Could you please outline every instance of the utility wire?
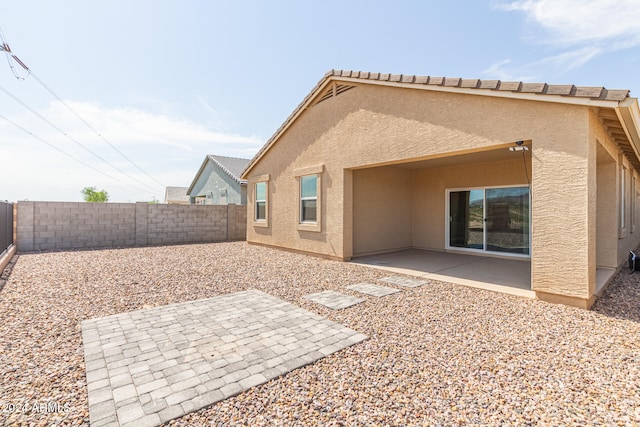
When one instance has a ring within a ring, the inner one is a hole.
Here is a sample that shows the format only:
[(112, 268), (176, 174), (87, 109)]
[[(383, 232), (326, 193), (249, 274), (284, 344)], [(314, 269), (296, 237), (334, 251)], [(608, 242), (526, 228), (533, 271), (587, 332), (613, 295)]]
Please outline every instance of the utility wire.
[[(6, 41), (6, 40), (0, 28), (0, 40), (2, 43), (0, 46), (0, 51), (4, 51), (7, 55), (7, 59), (12, 72), (17, 79), (25, 80), (24, 77), (19, 76), (12, 63), (11, 58), (23, 68), (27, 72), (27, 76), (32, 75), (37, 82), (48, 92), (61, 103), (77, 118), (103, 141), (107, 144), (138, 170), (158, 184), (164, 189), (165, 185), (152, 176), (144, 170), (101, 134), (84, 119), (78, 114), (59, 96), (47, 85), (28, 67), (15, 55), (14, 55)], [(111, 164), (105, 160), (100, 159), (136, 181), (150, 188), (151, 187), (126, 173)], [(92, 154), (96, 155), (95, 153), (91, 152)]]
[(50, 126), (80, 147), (101, 161), (112, 167), (114, 169), (155, 192), (158, 189), (143, 182), (113, 164), (69, 135), (50, 121), (8, 91), (4, 87), (0, 86), (0, 90), (10, 97)]
[[(26, 78), (19, 75), (15, 68), (11, 59), (12, 59), (19, 64), (24, 68), (27, 67), (14, 55), (13, 55), (11, 50), (8, 44), (6, 43), (4, 35), (0, 27), (0, 52), (5, 52), (8, 64), (15, 78), (19, 80), (23, 80)], [(29, 73), (27, 69), (27, 77)]]
[(40, 137), (1, 114), (0, 113), (0, 118), (6, 121), (15, 127), (28, 134), (34, 138), (75, 161), (80, 163), (96, 172), (121, 183), (132, 188), (145, 193), (149, 193), (149, 191), (140, 188), (132, 185), (123, 181), (116, 177), (109, 174), (98, 169), (92, 165), (68, 153), (51, 143)]

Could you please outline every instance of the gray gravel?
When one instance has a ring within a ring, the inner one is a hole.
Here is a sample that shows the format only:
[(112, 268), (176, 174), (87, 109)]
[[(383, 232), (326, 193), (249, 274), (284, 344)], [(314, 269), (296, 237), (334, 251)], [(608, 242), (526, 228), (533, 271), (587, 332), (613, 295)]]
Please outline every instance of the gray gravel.
[(235, 242), (218, 244), (21, 255), (0, 294), (0, 420), (0, 425), (64, 425), (89, 423), (80, 323), (84, 319), (255, 288), (267, 292), (369, 336), (368, 340), (222, 402), (170, 422), (174, 425), (575, 425), (640, 425), (640, 275), (622, 271), (592, 311), (588, 311), (434, 281), (419, 288), (400, 288), (402, 292), (380, 298), (365, 296), (365, 302), (337, 312), (304, 299), (304, 295), (327, 290), (363, 297), (346, 286), (364, 282), (395, 286), (377, 280), (390, 275), (383, 271)]

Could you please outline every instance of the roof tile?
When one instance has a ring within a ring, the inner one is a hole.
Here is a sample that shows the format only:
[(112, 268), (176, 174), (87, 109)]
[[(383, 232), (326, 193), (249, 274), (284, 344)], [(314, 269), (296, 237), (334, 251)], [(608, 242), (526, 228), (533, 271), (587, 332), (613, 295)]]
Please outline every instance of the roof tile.
[(573, 94), (575, 90), (575, 86), (573, 85), (548, 85), (547, 89), (546, 94), (553, 95), (563, 95), (568, 96)]
[(525, 93), (544, 93), (547, 88), (547, 84), (545, 83), (522, 83), (520, 90), (520, 92)]
[(401, 82), (406, 83), (413, 83), (415, 78), (415, 76), (413, 75), (402, 75)]
[(500, 80), (480, 80), (480, 84), (479, 84), (478, 88), (483, 89), (497, 89), (500, 85)]
[(429, 77), (427, 76), (415, 76), (415, 83), (420, 84), (427, 84), (429, 80)]
[(460, 86), (461, 79), (459, 78), (445, 78), (444, 81), (444, 86), (452, 87), (456, 87)]
[(390, 77), (390, 74), (386, 73), (381, 73), (379, 79), (379, 80), (384, 81), (388, 81)]
[(464, 88), (478, 88), (480, 83), (480, 80), (476, 79), (462, 79), (461, 84), (460, 86)]
[(442, 85), (444, 82), (445, 78), (443, 77), (429, 77), (429, 81), (428, 84), (433, 85)]
[(522, 82), (500, 82), (500, 84), (498, 88), (498, 90), (503, 91), (516, 91), (514, 92), (520, 91), (522, 84)]
[(577, 86), (574, 96), (578, 97), (595, 98), (600, 98), (601, 95), (605, 87), (593, 87)]
[(618, 101), (622, 101), (628, 97), (629, 97), (629, 90), (606, 90), (607, 94), (605, 99), (607, 100)]

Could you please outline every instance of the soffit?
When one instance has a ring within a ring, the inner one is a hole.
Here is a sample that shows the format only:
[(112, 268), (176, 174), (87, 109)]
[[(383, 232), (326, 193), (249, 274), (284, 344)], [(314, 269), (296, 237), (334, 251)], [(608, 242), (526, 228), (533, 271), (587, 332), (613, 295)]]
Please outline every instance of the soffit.
[(607, 133), (613, 141), (633, 166), (636, 170), (640, 170), (640, 162), (631, 142), (615, 110), (604, 108), (598, 110), (598, 116), (600, 121), (603, 125)]

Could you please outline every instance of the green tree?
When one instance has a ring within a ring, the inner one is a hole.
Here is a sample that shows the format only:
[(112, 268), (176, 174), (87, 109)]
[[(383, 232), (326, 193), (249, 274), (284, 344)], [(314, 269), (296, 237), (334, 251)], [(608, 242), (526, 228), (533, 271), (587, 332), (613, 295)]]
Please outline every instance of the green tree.
[(96, 187), (86, 187), (81, 190), (85, 202), (106, 202), (110, 199), (108, 193), (104, 190), (96, 191)]

